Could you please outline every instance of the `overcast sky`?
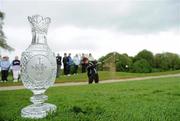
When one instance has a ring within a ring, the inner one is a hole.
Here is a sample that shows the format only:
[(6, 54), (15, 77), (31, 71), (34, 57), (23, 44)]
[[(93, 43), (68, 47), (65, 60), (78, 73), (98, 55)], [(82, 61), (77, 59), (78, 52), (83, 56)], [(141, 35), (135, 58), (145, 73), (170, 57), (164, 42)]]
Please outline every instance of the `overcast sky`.
[[(132, 56), (133, 56), (143, 49), (147, 49), (155, 53), (167, 52), (172, 52), (180, 54), (180, 0), (111, 0), (107, 1), (103, 0), (58, 0), (52, 1), (54, 0), (0, 0), (0, 10), (6, 14), (4, 22), (4, 27), (3, 29), (7, 38), (8, 43), (16, 49), (16, 51), (10, 53), (10, 56), (19, 55), (26, 49), (31, 42), (31, 30), (29, 22), (27, 20), (27, 16), (31, 16), (37, 14), (47, 17), (51, 17), (52, 21), (49, 27), (48, 36), (48, 44), (53, 51), (57, 53), (71, 52), (72, 54), (79, 53), (88, 53), (90, 52), (97, 58), (109, 52), (116, 51), (120, 53), (127, 53)], [(8, 52), (1, 51), (2, 55), (9, 54)]]

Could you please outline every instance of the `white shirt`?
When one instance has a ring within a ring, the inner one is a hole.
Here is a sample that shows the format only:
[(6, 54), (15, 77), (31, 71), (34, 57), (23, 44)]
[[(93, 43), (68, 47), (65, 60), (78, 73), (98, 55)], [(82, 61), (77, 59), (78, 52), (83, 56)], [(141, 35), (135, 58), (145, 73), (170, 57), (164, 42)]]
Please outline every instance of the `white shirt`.
[(74, 55), (73, 61), (75, 65), (79, 65), (80, 64), (80, 60), (79, 57), (75, 56)]

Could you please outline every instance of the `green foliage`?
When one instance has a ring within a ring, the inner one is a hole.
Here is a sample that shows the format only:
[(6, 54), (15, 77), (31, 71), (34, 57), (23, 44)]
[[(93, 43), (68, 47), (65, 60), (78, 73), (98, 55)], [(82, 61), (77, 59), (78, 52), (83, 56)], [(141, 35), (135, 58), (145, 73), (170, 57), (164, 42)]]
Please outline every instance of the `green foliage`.
[(152, 68), (154, 65), (154, 58), (153, 53), (147, 50), (143, 50), (139, 52), (134, 58), (134, 62), (139, 61), (137, 60), (145, 59), (150, 65)]
[(156, 68), (160, 68), (162, 70), (175, 70), (180, 69), (180, 58), (177, 54), (171, 53), (164, 53), (160, 54), (156, 54), (155, 57), (155, 64)]
[[(116, 83), (106, 84), (98, 84), (79, 86), (55, 87), (48, 89), (46, 93), (48, 96), (48, 102), (54, 104), (58, 107), (56, 112), (43, 119), (39, 119), (38, 121), (174, 121), (179, 121), (180, 117), (180, 81), (180, 77), (174, 78), (168, 78), (156, 79), (140, 81), (136, 81)], [(27, 119), (21, 118), (20, 113), (21, 109), (26, 106), (31, 104), (28, 98), (32, 96), (31, 91), (27, 90), (18, 90), (14, 91), (0, 91), (0, 98), (1, 96), (0, 105), (0, 121), (37, 121), (37, 119)]]
[(104, 67), (105, 64), (114, 63), (115, 63), (115, 62), (117, 58), (120, 54), (116, 52), (111, 52), (109, 53), (104, 56), (101, 57), (101, 59), (100, 57), (98, 61), (102, 63), (98, 65), (98, 70), (105, 71), (109, 70), (109, 69)]
[(120, 55), (122, 54), (120, 54), (116, 59), (116, 71), (128, 72), (131, 68), (132, 67), (132, 63), (133, 63), (131, 58), (127, 56), (129, 55), (125, 54)]
[(1, 20), (5, 19), (4, 18), (4, 12), (3, 14), (0, 10), (0, 47), (7, 50), (12, 51), (14, 50), (12, 47), (7, 44), (6, 39), (6, 38), (2, 29), (2, 25)]
[[(116, 65), (116, 71), (129, 72), (138, 72), (142, 73), (157, 72), (171, 70), (176, 70), (180, 69), (180, 57), (178, 54), (170, 53), (166, 52), (168, 53), (156, 54), (154, 57), (153, 53), (147, 50), (142, 50), (134, 57), (130, 57), (126, 54), (120, 54), (116, 52), (116, 54), (115, 54), (112, 52), (108, 54), (107, 55), (100, 58), (99, 61), (103, 62), (102, 63), (102, 65), (100, 65), (100, 70), (106, 70), (102, 68), (104, 64), (111, 63), (115, 63)], [(146, 62), (141, 60), (146, 60)], [(140, 62), (142, 61), (143, 63), (141, 64)]]
[(151, 66), (148, 62), (148, 61), (144, 59), (139, 59), (141, 60), (138, 60), (134, 63), (133, 64), (132, 71), (138, 73), (148, 73), (152, 71), (152, 67)]
[(103, 62), (109, 61), (108, 60), (108, 59), (114, 56), (115, 56), (115, 58), (119, 56), (120, 54), (116, 52), (111, 52), (106, 55), (101, 57), (101, 59), (100, 57), (98, 61)]

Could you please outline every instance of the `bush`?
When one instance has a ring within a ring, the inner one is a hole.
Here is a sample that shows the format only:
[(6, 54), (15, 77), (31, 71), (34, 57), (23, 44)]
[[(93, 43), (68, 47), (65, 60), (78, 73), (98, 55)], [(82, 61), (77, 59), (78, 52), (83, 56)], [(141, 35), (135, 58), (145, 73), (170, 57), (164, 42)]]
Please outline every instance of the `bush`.
[(180, 69), (180, 59), (178, 55), (173, 53), (163, 53), (161, 54), (156, 54), (155, 57), (155, 67), (160, 69), (163, 70), (175, 70)]
[(172, 53), (168, 53), (156, 54), (154, 57), (153, 53), (147, 50), (142, 50), (134, 57), (130, 57), (126, 54), (120, 54), (116, 52), (112, 52), (100, 58), (99, 61), (103, 63), (100, 65), (98, 65), (98, 69), (100, 70), (104, 70), (109, 71), (111, 67), (116, 67), (116, 71), (120, 71), (125, 72), (129, 71), (134, 72), (142, 72), (146, 73), (151, 72), (157, 72), (171, 70), (176, 70), (180, 69), (180, 56), (177, 54)]
[(137, 60), (134, 64), (133, 62), (132, 70), (133, 72), (140, 73), (147, 73), (152, 72), (152, 67), (151, 66), (148, 62), (148, 61), (144, 59), (139, 59), (141, 60)]
[(153, 53), (147, 50), (143, 50), (139, 52), (134, 58), (134, 62), (138, 61), (139, 60), (144, 59), (149, 63), (151, 67), (154, 67), (155, 63), (154, 65), (154, 57)]
[(130, 70), (132, 65), (132, 59), (130, 57), (129, 58), (127, 54), (122, 54), (124, 55), (119, 55), (119, 56), (116, 61), (116, 71), (121, 71), (126, 72)]

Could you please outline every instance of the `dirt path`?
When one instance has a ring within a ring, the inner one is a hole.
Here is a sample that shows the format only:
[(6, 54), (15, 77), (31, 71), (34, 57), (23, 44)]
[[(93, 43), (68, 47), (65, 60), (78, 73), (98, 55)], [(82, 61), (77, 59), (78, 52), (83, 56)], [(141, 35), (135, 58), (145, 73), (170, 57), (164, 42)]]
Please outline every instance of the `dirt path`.
[[(132, 78), (126, 79), (110, 80), (103, 80), (99, 82), (101, 83), (112, 83), (116, 82), (131, 81), (141, 80), (154, 79), (162, 78), (173, 77), (180, 77), (180, 74), (171, 74), (167, 75), (155, 76), (142, 77)], [(65, 83), (57, 83), (53, 85), (53, 87), (62, 86), (71, 86), (82, 85), (86, 85), (89, 83), (85, 82), (69, 82)], [(25, 89), (25, 87), (23, 86), (9, 86), (5, 87), (0, 87), (0, 91), (10, 90), (14, 90)]]

